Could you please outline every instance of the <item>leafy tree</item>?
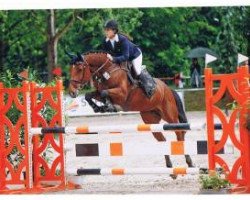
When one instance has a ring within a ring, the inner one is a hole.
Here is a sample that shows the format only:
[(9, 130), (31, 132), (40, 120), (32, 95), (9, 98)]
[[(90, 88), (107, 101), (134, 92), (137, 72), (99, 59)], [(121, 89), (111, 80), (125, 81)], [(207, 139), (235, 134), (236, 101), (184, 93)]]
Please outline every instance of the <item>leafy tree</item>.
[(119, 22), (121, 32), (128, 34), (133, 40), (143, 51), (143, 63), (146, 64), (151, 73), (158, 77), (171, 76), (180, 70), (189, 73), (190, 60), (185, 56), (189, 50), (198, 46), (204, 46), (214, 50), (221, 56), (216, 64), (216, 68), (221, 72), (229, 72), (233, 71), (236, 64), (236, 54), (239, 52), (248, 55), (250, 54), (250, 25), (249, 21), (250, 15), (250, 7), (203, 7), (201, 8), (176, 8), (104, 9), (52, 10), (38, 10), (0, 11), (0, 71), (10, 69), (13, 74), (19, 72), (28, 67), (32, 70), (35, 69), (38, 73), (49, 72), (50, 75), (52, 70), (55, 66), (61, 66), (64, 72), (68, 72), (69, 59), (65, 53), (65, 50), (82, 53), (91, 50), (98, 49), (104, 37), (103, 30), (103, 26), (106, 20), (111, 19), (115, 19)]
[(244, 39), (244, 30), (243, 32), (244, 25), (244, 21), (245, 13), (246, 9), (241, 7), (221, 7), (223, 8), (218, 8), (218, 13), (220, 13), (219, 19), (220, 25), (220, 29), (217, 38), (216, 45), (217, 43), (216, 48), (219, 50), (221, 59), (220, 72), (225, 73), (229, 73), (235, 71), (235, 69), (237, 65), (237, 53), (246, 53), (247, 47), (247, 41), (245, 37)]
[(134, 35), (132, 34), (136, 26), (140, 25), (140, 17), (142, 16), (142, 12), (137, 9), (84, 9), (82, 10), (78, 10), (78, 16), (76, 21), (72, 27), (65, 35), (60, 41), (58, 45), (59, 57), (59, 63), (63, 66), (67, 66), (69, 62), (69, 58), (65, 54), (65, 50), (74, 52), (78, 52), (83, 53), (92, 50), (99, 49), (104, 37), (103, 27), (105, 22), (110, 19), (116, 19), (119, 23), (121, 31), (130, 35)]
[[(36, 27), (38, 22), (33, 20), (34, 11), (30, 10), (31, 11), (0, 11), (0, 28), (1, 26), (0, 33), (0, 69), (10, 69), (17, 70), (15, 69), (26, 67), (31, 64), (33, 68), (44, 65), (44, 59), (45, 55), (44, 52), (43, 45), (45, 38), (39, 31)], [(37, 11), (36, 10), (37, 14), (42, 14), (43, 11)], [(38, 25), (41, 26), (41, 24)]]
[(145, 61), (155, 75), (156, 76), (172, 76), (174, 73), (182, 71), (188, 72), (189, 68), (190, 60), (187, 59), (186, 54), (192, 48), (199, 46), (210, 46), (209, 40), (208, 38), (215, 35), (216, 31), (214, 27), (208, 22), (204, 13), (203, 8), (152, 8), (148, 9), (142, 9), (144, 16), (143, 14), (141, 29), (137, 32), (136, 37), (145, 54)]
[(243, 24), (243, 28), (244, 36), (246, 39), (245, 41), (247, 45), (247, 51), (246, 55), (250, 56), (250, 19), (249, 21), (250, 17), (250, 7), (247, 7), (242, 9), (245, 9), (245, 15)]
[(48, 77), (50, 81), (53, 77), (52, 73), (53, 69), (57, 66), (57, 47), (59, 40), (69, 29), (73, 24), (75, 20), (75, 16), (76, 14), (74, 11), (70, 12), (60, 12), (61, 14), (61, 18), (65, 19), (62, 22), (62, 19), (60, 25), (56, 26), (56, 13), (60, 14), (59, 13), (59, 12), (55, 12), (53, 9), (47, 11), (47, 16), (48, 14), (47, 21), (47, 47), (48, 65), (48, 69), (47, 69), (49, 77)]

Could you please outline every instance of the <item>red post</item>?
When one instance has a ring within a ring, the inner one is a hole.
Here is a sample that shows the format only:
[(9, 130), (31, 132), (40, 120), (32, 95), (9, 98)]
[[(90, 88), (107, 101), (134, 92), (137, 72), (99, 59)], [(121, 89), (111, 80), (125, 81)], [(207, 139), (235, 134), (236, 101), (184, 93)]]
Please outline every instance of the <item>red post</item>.
[(243, 185), (247, 187), (248, 188), (248, 192), (250, 192), (250, 132), (248, 129), (247, 131), (248, 116), (250, 113), (250, 95), (249, 78), (248, 67), (246, 66), (244, 67), (238, 67), (237, 72), (238, 70), (239, 78), (239, 83), (238, 85), (241, 96), (240, 114), (239, 123), (240, 121), (239, 133), (240, 131), (240, 136), (243, 146), (243, 150), (241, 153), (241, 155), (243, 159), (242, 167), (242, 171)]
[[(0, 190), (5, 190), (6, 188), (6, 183), (5, 166), (5, 157), (6, 159), (5, 150), (5, 141), (4, 137), (5, 135), (3, 122), (4, 121), (0, 120)], [(4, 112), (3, 114), (2, 110), (4, 109), (4, 93), (3, 89), (4, 89), (3, 83), (0, 83), (0, 118), (3, 119)]]
[[(65, 135), (61, 134), (59, 136), (59, 152), (57, 152), (61, 155), (59, 155), (59, 159), (61, 164), (61, 172), (60, 176), (61, 186), (63, 188), (65, 188), (67, 183), (66, 182), (65, 167), (66, 161), (65, 159), (66, 157), (64, 149), (64, 136)], [(60, 124), (60, 126), (65, 126), (64, 112), (63, 101), (63, 84), (62, 80), (57, 80), (56, 89), (58, 97), (58, 108), (59, 106), (58, 113), (58, 120)]]
[(214, 136), (214, 120), (212, 111), (213, 101), (212, 103), (213, 91), (213, 86), (212, 73), (212, 69), (210, 68), (205, 68), (205, 86), (206, 112), (207, 126), (207, 130), (208, 148), (208, 158), (209, 170), (214, 170), (215, 168), (215, 157), (214, 159), (215, 152), (214, 147), (215, 143)]
[[(41, 141), (39, 136), (34, 136), (33, 141), (33, 152), (34, 174), (34, 185), (38, 188), (46, 190), (50, 190), (50, 187), (46, 188), (41, 188), (41, 182), (49, 182), (51, 181), (56, 182), (60, 182), (57, 188), (65, 188), (66, 184), (64, 170), (65, 170), (65, 166), (64, 158), (65, 160), (64, 151), (64, 139), (62, 134), (59, 134), (57, 138), (52, 134), (48, 134), (42, 137), (44, 138)], [(31, 107), (32, 117), (31, 115), (32, 123), (32, 127), (37, 127), (39, 126), (46, 127), (63, 126), (64, 119), (63, 106), (63, 101), (62, 96), (63, 88), (62, 81), (58, 80), (55, 86), (50, 86), (42, 88), (36, 87), (35, 83), (31, 83)], [(58, 156), (53, 160), (48, 164), (42, 155), (48, 146), (49, 144), (52, 149)], [(45, 105), (50, 105), (50, 108), (54, 110), (55, 113), (50, 120), (46, 119), (40, 114), (40, 110), (47, 106)], [(38, 93), (42, 96), (39, 100), (37, 97)], [(41, 169), (45, 170), (44, 171), (44, 175), (41, 174)], [(57, 170), (61, 170), (60, 171), (59, 175)], [(57, 96), (55, 99), (53, 95)], [(55, 190), (55, 188), (52, 189)]]
[(23, 106), (22, 115), (24, 122), (24, 140), (25, 146), (24, 150), (25, 160), (22, 162), (25, 162), (26, 170), (25, 188), (28, 189), (28, 190), (33, 188), (32, 166), (32, 161), (31, 156), (32, 154), (31, 149), (31, 142), (29, 139), (29, 128), (30, 124), (29, 117), (30, 113), (29, 104), (29, 99), (30, 93), (29, 82), (27, 81), (23, 81), (22, 85), (23, 99)]

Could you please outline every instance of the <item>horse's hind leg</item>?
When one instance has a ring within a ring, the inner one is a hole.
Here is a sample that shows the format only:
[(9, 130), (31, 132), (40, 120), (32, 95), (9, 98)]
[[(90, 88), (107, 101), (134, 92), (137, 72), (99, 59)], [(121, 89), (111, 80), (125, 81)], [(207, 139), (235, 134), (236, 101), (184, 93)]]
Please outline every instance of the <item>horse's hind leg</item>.
[[(169, 101), (169, 99), (165, 98), (162, 105), (162, 116), (163, 120), (169, 123), (187, 123), (187, 120), (186, 115), (184, 111), (182, 103), (178, 95), (179, 94), (174, 93), (174, 98), (172, 101)], [(177, 139), (177, 141), (184, 141), (185, 139), (185, 135), (186, 131), (175, 131)], [(191, 155), (185, 155), (185, 159), (188, 166), (189, 167), (194, 167), (193, 164), (192, 160), (190, 156)], [(175, 99), (176, 102), (174, 102), (174, 99)]]
[[(176, 135), (177, 141), (185, 141), (185, 135), (186, 131), (175, 131)], [(189, 167), (194, 167), (192, 160), (190, 156), (191, 155), (186, 154), (188, 155), (185, 155), (185, 159), (188, 166)], [(179, 121), (177, 120), (172, 120), (169, 118), (166, 119), (164, 116), (163, 119), (167, 121), (169, 123), (179, 123)], [(170, 161), (169, 155), (168, 158)]]
[[(161, 118), (161, 116), (158, 111), (151, 111), (147, 112), (142, 112), (140, 113), (142, 118), (144, 122), (144, 123), (149, 124), (158, 124), (160, 122)], [(157, 141), (162, 142), (166, 141), (166, 139), (162, 133), (160, 132), (152, 132), (153, 136), (155, 137)], [(169, 168), (172, 168), (172, 163), (170, 159), (169, 155), (165, 155), (166, 166)]]
[[(177, 131), (175, 132), (177, 137), (177, 141), (185, 141), (185, 136), (184, 138), (186, 131)], [(194, 167), (192, 160), (190, 156), (191, 155), (186, 154), (185, 157), (186, 162), (189, 168), (190, 167)]]

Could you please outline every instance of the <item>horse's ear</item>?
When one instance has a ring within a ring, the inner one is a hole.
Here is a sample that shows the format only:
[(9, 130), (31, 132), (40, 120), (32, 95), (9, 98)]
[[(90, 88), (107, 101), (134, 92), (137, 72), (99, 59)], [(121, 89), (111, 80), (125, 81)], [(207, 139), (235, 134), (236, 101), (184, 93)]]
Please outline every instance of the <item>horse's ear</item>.
[(71, 59), (75, 58), (75, 55), (73, 53), (69, 53), (69, 52), (65, 50), (66, 55), (68, 55)]
[(83, 63), (84, 60), (84, 56), (78, 52), (77, 55), (77, 56), (80, 62), (81, 60)]

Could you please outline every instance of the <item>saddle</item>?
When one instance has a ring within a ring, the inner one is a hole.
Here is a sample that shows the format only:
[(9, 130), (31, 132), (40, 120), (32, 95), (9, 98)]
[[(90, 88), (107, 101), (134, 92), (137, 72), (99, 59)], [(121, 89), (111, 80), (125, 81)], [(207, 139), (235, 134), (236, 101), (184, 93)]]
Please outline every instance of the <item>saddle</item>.
[(124, 65), (127, 70), (127, 73), (128, 79), (132, 85), (138, 85), (139, 81), (137, 76), (134, 70), (132, 62), (128, 62), (130, 61), (126, 62), (125, 61)]
[(150, 75), (146, 69), (146, 68), (143, 69), (139, 77), (136, 74), (133, 67), (132, 62), (126, 62), (124, 65), (126, 69), (127, 73), (127, 76), (130, 83), (135, 87), (141, 87), (147, 96), (147, 97), (152, 98), (150, 97), (154, 94), (156, 87), (156, 83), (152, 76)]

